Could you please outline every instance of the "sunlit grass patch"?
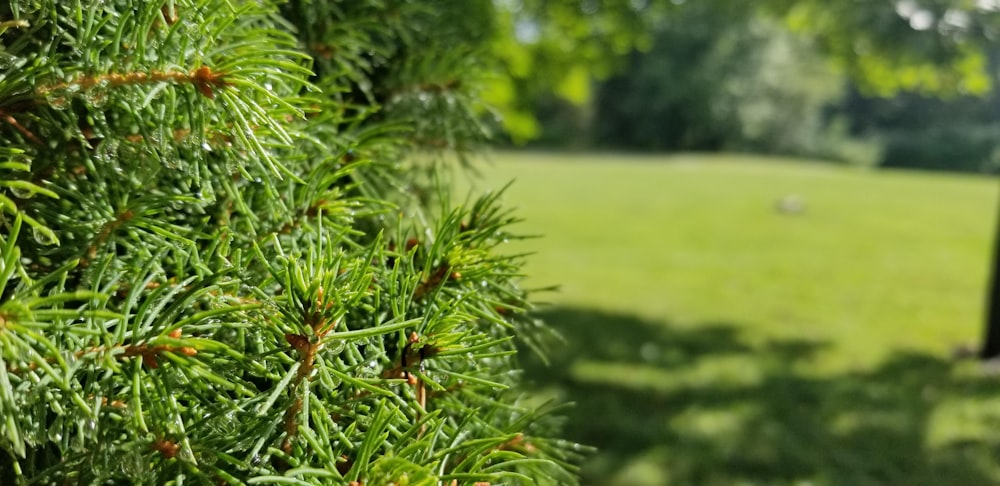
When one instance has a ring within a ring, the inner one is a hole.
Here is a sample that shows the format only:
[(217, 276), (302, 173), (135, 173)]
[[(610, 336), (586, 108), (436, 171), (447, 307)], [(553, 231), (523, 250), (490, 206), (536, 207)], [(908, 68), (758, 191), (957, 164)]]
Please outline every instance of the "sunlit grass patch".
[(539, 311), (567, 340), (551, 354), (548, 368), (529, 359), (529, 377), (545, 396), (577, 402), (567, 418), (570, 435), (602, 450), (584, 466), (585, 483), (626, 485), (711, 484), (863, 485), (868, 484), (994, 484), (1000, 482), (1000, 380), (974, 363), (954, 360), (954, 346), (976, 342), (980, 336), (998, 193), (997, 178), (893, 171), (869, 172), (833, 165), (737, 156), (648, 157), (596, 155), (498, 154), (476, 185), (495, 188), (517, 178), (504, 198), (525, 220), (520, 230), (545, 237), (519, 243), (518, 250), (535, 251), (527, 269), (530, 286), (561, 284), (561, 291), (538, 296), (553, 303)]

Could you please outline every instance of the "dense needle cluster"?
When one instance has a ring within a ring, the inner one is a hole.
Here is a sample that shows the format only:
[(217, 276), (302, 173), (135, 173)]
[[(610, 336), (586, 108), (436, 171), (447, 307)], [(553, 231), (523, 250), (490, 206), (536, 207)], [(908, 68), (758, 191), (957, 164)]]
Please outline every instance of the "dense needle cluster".
[(0, 484), (353, 484), (384, 485), (567, 483), (575, 447), (550, 437), (546, 408), (517, 394), (516, 342), (532, 347), (536, 325), (527, 315), (526, 293), (517, 284), (522, 258), (502, 250), (512, 218), (493, 194), (452, 206), (438, 160), (442, 154), (465, 154), (482, 140), (487, 112), (475, 92), (488, 70), (491, 1), (432, 1), (38, 0), (0, 5), (0, 462)]

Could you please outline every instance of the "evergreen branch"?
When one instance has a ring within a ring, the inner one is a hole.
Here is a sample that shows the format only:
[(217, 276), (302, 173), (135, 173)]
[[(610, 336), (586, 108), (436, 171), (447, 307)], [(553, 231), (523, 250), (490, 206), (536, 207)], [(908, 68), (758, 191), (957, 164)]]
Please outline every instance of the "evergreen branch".
[(80, 75), (71, 81), (58, 83), (51, 85), (42, 85), (35, 88), (35, 94), (48, 103), (65, 103), (65, 98), (53, 98), (63, 92), (76, 93), (80, 91), (87, 91), (96, 88), (116, 88), (120, 87), (162, 83), (175, 84), (189, 84), (194, 86), (205, 98), (215, 99), (215, 90), (234, 85), (226, 80), (227, 74), (214, 71), (207, 66), (202, 66), (188, 72), (176, 71), (163, 71), (112, 73), (97, 75)]
[[(484, 483), (572, 482), (573, 445), (549, 438), (549, 422), (506, 390), (518, 387), (514, 339), (530, 341), (537, 324), (528, 317), (528, 292), (518, 285), (523, 256), (502, 251), (515, 218), (500, 205), (498, 192), (452, 207), (439, 162), (413, 162), (418, 142), (461, 151), (483, 138), (482, 108), (476, 96), (484, 36), (467, 32), (436, 2), (344, 2), (189, 0), (118, 2), (43, 0), (11, 4), (13, 19), (30, 16), (31, 26), (0, 21), (9, 67), (0, 72), (0, 193), (0, 211), (9, 217), (0, 228), (0, 449), (0, 478), (19, 484), (230, 483), (458, 485)], [(312, 60), (298, 48), (307, 45), (317, 56)]]

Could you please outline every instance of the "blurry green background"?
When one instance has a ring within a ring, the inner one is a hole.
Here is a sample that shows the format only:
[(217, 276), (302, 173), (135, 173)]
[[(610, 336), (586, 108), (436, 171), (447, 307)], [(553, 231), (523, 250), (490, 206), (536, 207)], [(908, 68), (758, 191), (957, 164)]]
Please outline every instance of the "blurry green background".
[(503, 197), (524, 220), (518, 231), (543, 237), (516, 242), (511, 250), (532, 252), (525, 274), (527, 287), (560, 286), (557, 291), (539, 293), (539, 316), (564, 336), (545, 362), (528, 353), (526, 375), (536, 399), (575, 402), (566, 412), (566, 437), (599, 448), (582, 466), (585, 485), (741, 484), (836, 485), (1000, 485), (1000, 365), (972, 359), (982, 340), (1000, 196), (1000, 97), (994, 87), (1000, 67), (1000, 3), (982, 0), (905, 0), (881, 2), (760, 1), (508, 1), (500, 2), (498, 51), (507, 71), (485, 91), (505, 128), (502, 146), (460, 189), (497, 190), (515, 180)]
[(1000, 3), (993, 0), (894, 0), (878, 2), (832, 2), (817, 0), (544, 0), (496, 0), (497, 34), (493, 43), (497, 75), (488, 80), (483, 95), (496, 111), (507, 140), (517, 146), (553, 149), (640, 151), (647, 152), (718, 151), (801, 156), (864, 166), (915, 168), (986, 173), (1000, 171), (1000, 96), (994, 86), (1000, 66)]

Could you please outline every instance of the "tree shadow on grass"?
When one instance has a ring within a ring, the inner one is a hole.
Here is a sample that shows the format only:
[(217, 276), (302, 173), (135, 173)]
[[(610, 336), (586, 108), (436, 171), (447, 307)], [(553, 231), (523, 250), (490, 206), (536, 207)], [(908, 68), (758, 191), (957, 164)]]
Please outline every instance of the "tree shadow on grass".
[[(1000, 455), (1000, 433), (982, 433), (997, 429), (999, 412), (963, 423), (963, 404), (1000, 399), (1000, 383), (976, 373), (957, 373), (955, 362), (928, 354), (897, 353), (873, 370), (828, 376), (809, 373), (809, 360), (829, 343), (793, 339), (751, 343), (736, 324), (714, 323), (680, 328), (667, 322), (581, 309), (554, 308), (539, 315), (568, 340), (551, 354), (548, 367), (531, 358), (525, 363), (527, 380), (541, 391), (554, 392), (577, 405), (567, 412), (566, 437), (600, 448), (582, 470), (584, 484), (652, 485), (667, 484), (908, 484), (994, 484), (1000, 481), (1000, 470), (994, 459)], [(940, 433), (954, 433), (964, 440), (938, 440)]]

